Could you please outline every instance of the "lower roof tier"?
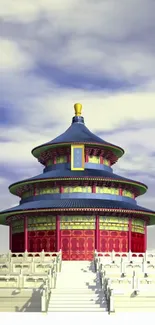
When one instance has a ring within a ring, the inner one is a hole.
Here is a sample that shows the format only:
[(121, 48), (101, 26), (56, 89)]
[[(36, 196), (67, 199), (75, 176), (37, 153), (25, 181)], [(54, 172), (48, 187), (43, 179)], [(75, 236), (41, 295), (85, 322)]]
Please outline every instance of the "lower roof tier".
[(129, 203), (125, 202), (113, 201), (109, 200), (87, 199), (63, 199), (59, 200), (54, 200), (36, 201), (24, 203), (7, 210), (2, 211), (0, 214), (0, 224), (6, 224), (6, 218), (14, 214), (24, 213), (29, 212), (34, 212), (35, 210), (44, 211), (53, 211), (58, 212), (75, 211), (80, 212), (88, 210), (88, 211), (98, 211), (113, 212), (132, 213), (143, 214), (150, 217), (150, 223), (155, 225), (155, 212), (143, 207)]

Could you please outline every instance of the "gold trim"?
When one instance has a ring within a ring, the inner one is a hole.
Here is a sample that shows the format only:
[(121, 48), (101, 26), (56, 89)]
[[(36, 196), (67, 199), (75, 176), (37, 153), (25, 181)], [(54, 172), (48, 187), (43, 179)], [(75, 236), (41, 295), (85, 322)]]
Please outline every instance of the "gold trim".
[[(77, 171), (78, 170), (84, 170), (84, 162), (85, 164), (84, 155), (84, 145), (71, 145), (71, 170)], [(75, 149), (77, 148), (82, 149), (82, 168), (74, 168), (74, 157), (73, 159), (74, 155), (74, 149)]]

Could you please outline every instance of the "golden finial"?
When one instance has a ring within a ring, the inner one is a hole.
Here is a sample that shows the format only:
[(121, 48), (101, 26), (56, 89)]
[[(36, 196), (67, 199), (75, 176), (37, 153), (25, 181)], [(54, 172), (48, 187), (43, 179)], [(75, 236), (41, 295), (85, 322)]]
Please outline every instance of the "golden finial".
[(82, 109), (82, 105), (80, 103), (76, 103), (74, 106), (75, 114), (76, 116), (80, 116), (81, 114)]

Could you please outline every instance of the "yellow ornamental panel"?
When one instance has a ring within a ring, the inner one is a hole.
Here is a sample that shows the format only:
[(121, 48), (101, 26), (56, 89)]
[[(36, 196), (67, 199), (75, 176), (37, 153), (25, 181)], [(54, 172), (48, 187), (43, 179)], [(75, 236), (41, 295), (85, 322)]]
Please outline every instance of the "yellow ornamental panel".
[(30, 191), (26, 191), (28, 192), (23, 193), (22, 198), (23, 199), (27, 198), (31, 196), (31, 192)]
[(60, 156), (58, 162), (59, 163), (66, 163), (67, 161), (67, 157), (65, 156)]
[(46, 188), (46, 194), (51, 194), (52, 193), (52, 189), (50, 188)]
[(133, 196), (133, 195), (130, 191), (124, 190), (123, 189), (122, 196), (123, 196), (132, 198)]
[(107, 194), (108, 192), (109, 194), (109, 188), (105, 187), (103, 189), (103, 193)]
[(119, 222), (119, 218), (115, 217), (110, 217), (109, 221), (114, 223), (118, 223)]
[(42, 223), (42, 217), (36, 217), (35, 220), (36, 223)]
[(144, 225), (144, 221), (139, 219), (136, 219), (136, 225), (143, 227)]
[(28, 225), (32, 224), (33, 222), (33, 218), (32, 217), (28, 217)]
[(53, 164), (52, 160), (48, 160), (47, 163), (47, 167), (52, 165)]
[(89, 156), (88, 158), (88, 162), (98, 164), (100, 164), (100, 157), (94, 156)]
[(79, 186), (75, 187), (74, 188), (73, 192), (82, 192), (81, 187), (77, 187)]
[(64, 193), (69, 193), (69, 187), (64, 187)]
[(107, 159), (104, 159), (103, 162), (104, 165), (109, 166), (110, 163), (109, 162)]

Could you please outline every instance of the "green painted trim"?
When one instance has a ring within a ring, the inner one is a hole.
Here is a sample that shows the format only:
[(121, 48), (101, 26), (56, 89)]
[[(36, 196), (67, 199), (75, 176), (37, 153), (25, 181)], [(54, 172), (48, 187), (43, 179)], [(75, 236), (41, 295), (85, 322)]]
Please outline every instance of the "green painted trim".
[(149, 225), (155, 225), (155, 215), (151, 214), (153, 215), (150, 215), (150, 221)]
[(17, 211), (5, 212), (1, 212), (0, 215), (0, 224), (6, 225), (6, 218), (12, 215), (17, 215), (21, 214), (44, 212), (58, 212), (75, 211), (80, 212), (84, 211), (88, 211), (88, 214), (90, 211), (97, 212), (103, 212), (101, 211), (109, 212), (113, 212), (137, 214), (141, 214), (149, 217), (150, 219), (150, 225), (154, 225), (155, 223), (155, 212), (151, 212), (139, 211), (126, 209), (117, 209), (99, 208), (56, 208), (52, 209), (48, 208), (47, 209), (43, 209), (25, 210)]
[(117, 183), (119, 182), (120, 184), (123, 183), (133, 185), (137, 188), (139, 189), (140, 195), (142, 195), (147, 192), (148, 187), (144, 184), (137, 182), (121, 180), (107, 178), (103, 178), (99, 177), (98, 178), (90, 177), (71, 177), (65, 178), (65, 177), (63, 178), (45, 178), (36, 180), (28, 181), (23, 181), (16, 183), (10, 185), (9, 188), (10, 193), (16, 195), (16, 191), (20, 186), (39, 183), (46, 182), (51, 182), (63, 180), (94, 180), (96, 181), (101, 180), (110, 182)]
[(71, 142), (67, 143), (51, 144), (44, 144), (39, 146), (35, 148), (31, 151), (32, 155), (36, 158), (38, 158), (42, 152), (44, 152), (50, 148), (62, 147), (71, 146), (73, 144), (82, 144), (86, 146), (91, 146), (89, 145), (96, 147), (96, 146), (101, 147), (105, 147), (112, 150), (116, 155), (119, 159), (124, 154), (124, 150), (120, 147), (110, 144), (93, 143), (89, 142), (90, 143), (84, 142), (76, 142), (70, 143)]

